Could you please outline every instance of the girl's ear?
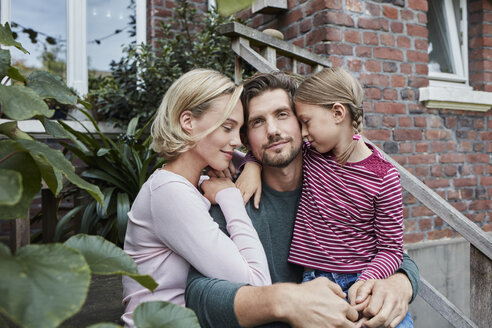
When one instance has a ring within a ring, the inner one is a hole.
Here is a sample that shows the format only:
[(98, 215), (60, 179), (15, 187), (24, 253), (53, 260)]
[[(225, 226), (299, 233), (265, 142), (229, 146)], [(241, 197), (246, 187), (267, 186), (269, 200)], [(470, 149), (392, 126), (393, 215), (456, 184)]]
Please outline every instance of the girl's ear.
[(345, 105), (339, 103), (335, 103), (332, 108), (331, 110), (334, 120), (335, 123), (338, 124), (344, 121), (345, 117), (348, 115), (346, 106), (343, 106)]
[(182, 128), (187, 134), (191, 134), (191, 133), (193, 129), (194, 117), (192, 113), (188, 110), (186, 110), (180, 114), (179, 121)]

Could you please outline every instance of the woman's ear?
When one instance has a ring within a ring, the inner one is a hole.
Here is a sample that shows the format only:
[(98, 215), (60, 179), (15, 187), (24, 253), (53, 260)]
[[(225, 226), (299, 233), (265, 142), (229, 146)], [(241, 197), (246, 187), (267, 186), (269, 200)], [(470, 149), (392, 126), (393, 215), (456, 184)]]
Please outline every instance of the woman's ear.
[(331, 111), (334, 119), (334, 121), (337, 125), (338, 124), (344, 121), (345, 118), (348, 114), (347, 110), (349, 110), (344, 105), (339, 103), (335, 103), (332, 107)]
[(191, 133), (193, 129), (194, 117), (192, 113), (188, 110), (186, 110), (180, 114), (179, 121), (182, 128), (187, 134), (191, 134)]

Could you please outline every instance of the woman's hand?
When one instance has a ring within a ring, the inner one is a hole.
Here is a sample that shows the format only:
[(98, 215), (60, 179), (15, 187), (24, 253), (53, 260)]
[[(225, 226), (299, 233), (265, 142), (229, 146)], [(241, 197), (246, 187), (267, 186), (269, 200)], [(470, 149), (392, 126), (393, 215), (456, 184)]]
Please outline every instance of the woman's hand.
[(212, 204), (216, 204), (216, 196), (218, 192), (224, 189), (228, 188), (235, 187), (234, 183), (228, 178), (221, 178), (211, 177), (210, 179), (206, 180), (201, 183), (201, 188), (204, 193), (204, 197), (206, 197)]
[(245, 205), (249, 200), (253, 194), (255, 195), (254, 200), (254, 206), (258, 210), (261, 196), (261, 166), (254, 162), (247, 162), (244, 167), (242, 172), (236, 181), (236, 186), (240, 191), (242, 195)]
[(218, 171), (213, 169), (209, 167), (206, 170), (206, 174), (210, 177), (223, 178), (227, 178), (233, 181), (236, 176), (236, 169), (232, 161), (231, 161), (228, 168), (222, 171)]

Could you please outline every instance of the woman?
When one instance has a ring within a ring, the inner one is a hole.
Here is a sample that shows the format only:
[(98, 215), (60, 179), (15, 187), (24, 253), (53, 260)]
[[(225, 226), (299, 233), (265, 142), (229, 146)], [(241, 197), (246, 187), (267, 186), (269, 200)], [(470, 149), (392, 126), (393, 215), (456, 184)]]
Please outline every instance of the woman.
[[(238, 99), (243, 87), (236, 87), (230, 79), (218, 72), (212, 70), (196, 69), (185, 74), (173, 83), (165, 95), (152, 126), (153, 149), (167, 160), (167, 164), (152, 174), (142, 187), (130, 211), (124, 249), (136, 261), (140, 274), (150, 274), (159, 285), (152, 293), (130, 278), (123, 277), (125, 313), (122, 318), (128, 326), (133, 326), (131, 315), (136, 306), (142, 302), (158, 300), (168, 301), (184, 306), (184, 293), (189, 266), (193, 266), (206, 276), (255, 285), (271, 284), (266, 257), (256, 232), (245, 210), (240, 192), (229, 179), (212, 178), (199, 184), (201, 173), (206, 166), (221, 171), (228, 167), (234, 150), (240, 143), (239, 130), (243, 122), (243, 107)], [(226, 218), (230, 238), (223, 233), (208, 213), (211, 203), (219, 205)]]

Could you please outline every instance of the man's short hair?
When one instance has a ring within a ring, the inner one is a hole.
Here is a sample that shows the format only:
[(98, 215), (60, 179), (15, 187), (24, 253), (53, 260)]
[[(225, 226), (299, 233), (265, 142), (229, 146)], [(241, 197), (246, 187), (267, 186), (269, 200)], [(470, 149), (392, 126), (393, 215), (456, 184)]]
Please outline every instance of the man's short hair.
[(279, 89), (285, 90), (289, 96), (291, 104), (291, 107), (294, 111), (293, 99), (297, 88), (302, 80), (301, 76), (279, 71), (275, 71), (270, 73), (257, 73), (245, 81), (243, 85), (243, 90), (241, 98), (244, 110), (244, 115), (245, 123), (247, 123), (249, 114), (249, 103), (251, 99), (260, 95), (264, 92)]

